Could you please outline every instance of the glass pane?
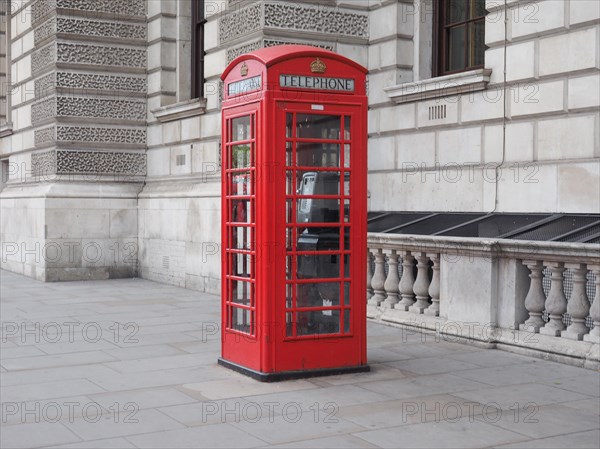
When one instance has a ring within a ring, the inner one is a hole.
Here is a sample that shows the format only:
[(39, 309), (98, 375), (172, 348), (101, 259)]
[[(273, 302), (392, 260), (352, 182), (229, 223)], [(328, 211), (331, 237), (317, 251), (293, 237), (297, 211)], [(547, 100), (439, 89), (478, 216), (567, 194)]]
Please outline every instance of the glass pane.
[(293, 306), (293, 293), (295, 285), (293, 284), (286, 284), (286, 309), (291, 309)]
[(344, 283), (344, 304), (347, 306), (351, 305), (350, 304), (350, 284), (351, 283), (348, 282)]
[(289, 251), (293, 250), (295, 246), (294, 243), (295, 228), (288, 228), (290, 227), (286, 228), (286, 249)]
[(305, 335), (328, 334), (339, 333), (340, 329), (339, 328), (339, 310), (327, 310), (329, 311), (299, 312), (297, 314), (297, 335)]
[(250, 227), (231, 227), (231, 235), (229, 249), (246, 250), (250, 251), (254, 249), (253, 233), (253, 229)]
[(339, 222), (340, 202), (338, 199), (320, 199), (304, 198), (298, 200), (297, 223), (330, 223)]
[(452, 28), (448, 31), (448, 54), (447, 69), (451, 71), (464, 69), (466, 67), (465, 58), (465, 25)]
[(231, 168), (233, 169), (246, 168), (252, 166), (251, 151), (251, 145), (236, 145), (231, 147)]
[(350, 227), (345, 227), (344, 230), (344, 249), (347, 251), (351, 249), (350, 232)]
[(293, 146), (291, 142), (287, 142), (286, 145), (286, 165), (288, 166), (292, 166), (293, 164)]
[(288, 280), (292, 280), (293, 278), (293, 257), (291, 256), (287, 256), (286, 259), (286, 279)]
[(302, 284), (298, 284), (296, 292), (297, 296), (297, 302), (296, 306), (299, 308), (306, 307), (331, 307), (340, 305), (340, 284), (336, 282), (324, 282), (322, 283)]
[(345, 144), (344, 147), (344, 167), (348, 167), (347, 168), (351, 166), (351, 155), (350, 151), (351, 149), (351, 145), (349, 144)]
[(301, 138), (333, 139), (337, 140), (340, 136), (340, 116), (307, 114), (297, 114), (297, 126), (296, 124), (297, 133), (296, 137)]
[(253, 189), (252, 176), (251, 172), (243, 172), (239, 173), (231, 174), (230, 179), (231, 181), (229, 194), (232, 196), (245, 196), (253, 194)]
[(470, 57), (469, 66), (478, 66), (484, 64), (485, 40), (485, 21), (481, 20), (473, 23), (469, 25), (470, 37), (470, 48), (469, 46), (470, 53)]
[(340, 254), (327, 254), (325, 255), (301, 255), (297, 256), (298, 263), (297, 270), (297, 279), (303, 279), (328, 278), (340, 278)]
[(297, 194), (297, 184), (294, 171), (290, 170), (286, 172), (286, 191), (287, 195), (293, 195)]
[(469, 6), (470, 0), (448, 0), (447, 3), (446, 20), (446, 24), (449, 24), (464, 21), (467, 19), (467, 11)]
[(344, 310), (344, 333), (349, 333), (351, 332), (350, 323), (350, 319), (351, 311), (349, 310)]
[(252, 278), (254, 273), (254, 256), (246, 254), (231, 254), (231, 275), (239, 277), (243, 277)]
[(251, 131), (251, 116), (245, 116), (243, 117), (239, 117), (232, 120), (232, 137), (231, 141), (234, 142), (239, 141), (248, 140), (252, 138)]
[(286, 138), (292, 138), (293, 122), (293, 114), (291, 113), (286, 113)]
[(298, 170), (296, 173), (296, 192), (287, 192), (290, 194), (295, 193), (299, 195), (339, 195), (340, 185), (340, 172), (326, 172), (306, 171)]
[(253, 334), (253, 312), (249, 310), (233, 307), (230, 309), (231, 317), (231, 324), (230, 328), (244, 333)]
[(233, 280), (235, 281), (230, 281), (230, 301), (234, 303), (246, 305), (250, 305), (251, 297), (251, 290), (254, 286), (248, 282)]
[(349, 223), (350, 221), (350, 199), (345, 199), (344, 202), (344, 222)]
[(351, 191), (350, 188), (350, 174), (349, 172), (345, 172), (344, 177), (344, 194), (345, 196), (349, 196)]
[(351, 136), (351, 117), (347, 116), (345, 116), (344, 119), (344, 139), (346, 140), (350, 140)]
[(345, 256), (344, 254), (344, 276), (345, 278), (349, 278), (350, 274), (350, 257), (347, 253)]
[(317, 167), (338, 167), (340, 160), (340, 144), (312, 143), (301, 142), (297, 144), (297, 149), (296, 162), (298, 166)]
[(252, 201), (248, 200), (230, 200), (231, 204), (231, 213), (230, 218), (231, 222), (238, 223), (248, 223), (248, 224), (253, 222), (252, 211)]
[(482, 17), (486, 15), (485, 0), (470, 0), (472, 1), (472, 5), (471, 18), (473, 18)]
[(286, 203), (286, 223), (293, 223), (294, 219), (293, 217), (294, 205), (293, 200), (287, 200)]
[(287, 337), (293, 336), (293, 313), (289, 312), (287, 313), (286, 314), (286, 336), (289, 336)]
[(299, 228), (300, 233), (298, 237), (297, 248), (298, 251), (337, 251), (340, 247), (339, 228), (314, 228), (313, 227), (302, 230)]

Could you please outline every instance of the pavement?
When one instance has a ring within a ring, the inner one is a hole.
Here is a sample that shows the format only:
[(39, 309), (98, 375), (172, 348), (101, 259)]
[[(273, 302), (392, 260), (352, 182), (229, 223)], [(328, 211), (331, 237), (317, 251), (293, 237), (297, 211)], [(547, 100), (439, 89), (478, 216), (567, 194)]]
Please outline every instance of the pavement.
[(600, 376), (598, 372), (491, 349), (436, 339), (435, 335), (368, 323), (368, 353), (372, 372), (264, 384), (248, 378), (215, 364), (219, 353), (219, 297), (139, 279), (46, 283), (1, 271), (0, 310), (2, 325), (0, 362), (1, 448), (61, 447), (66, 448), (238, 448), (255, 447), (320, 448), (600, 448)]

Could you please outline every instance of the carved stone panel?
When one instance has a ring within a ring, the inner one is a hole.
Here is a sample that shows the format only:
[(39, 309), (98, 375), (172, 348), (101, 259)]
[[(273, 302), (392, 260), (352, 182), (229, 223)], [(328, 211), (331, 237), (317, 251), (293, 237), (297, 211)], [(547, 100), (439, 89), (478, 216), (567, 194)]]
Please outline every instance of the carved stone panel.
[(121, 22), (109, 21), (102, 21), (79, 19), (73, 18), (57, 17), (57, 33), (64, 33), (75, 34), (83, 36), (108, 37), (124, 39), (146, 39), (147, 31), (147, 24), (133, 24)]
[(136, 175), (146, 175), (146, 155), (142, 153), (114, 152), (100, 151), (73, 151), (57, 150), (57, 156), (56, 169), (58, 174), (75, 173), (121, 174)]
[(34, 83), (35, 98), (38, 99), (45, 97), (51, 94), (56, 86), (56, 72), (52, 72), (48, 74), (35, 80)]
[(260, 40), (249, 43), (244, 44), (240, 46), (227, 49), (227, 62), (229, 63), (239, 56), (246, 53), (256, 50), (263, 47), (263, 42)]
[(60, 125), (56, 127), (56, 140), (64, 142), (79, 142), (109, 144), (131, 144), (146, 145), (146, 128), (119, 128), (99, 127), (77, 126), (70, 126)]
[(61, 174), (122, 174), (140, 176), (145, 175), (147, 170), (147, 161), (145, 153), (115, 152), (105, 151), (66, 150), (51, 150), (32, 154), (32, 167), (34, 175), (39, 176)]
[(32, 122), (34, 125), (48, 119), (56, 117), (71, 117), (94, 118), (143, 121), (146, 117), (146, 102), (137, 100), (126, 100), (64, 96), (60, 96), (47, 99), (32, 105)]
[(35, 146), (41, 146), (41, 145), (55, 141), (55, 131), (56, 131), (54, 126), (50, 127), (34, 130), (34, 140)]
[(261, 3), (257, 3), (234, 11), (222, 17), (219, 21), (219, 39), (221, 43), (227, 42), (260, 29), (261, 25), (262, 7)]
[(56, 99), (55, 97), (50, 97), (44, 100), (33, 104), (31, 108), (31, 121), (34, 126), (45, 120), (56, 117), (57, 114)]
[(146, 76), (142, 76), (118, 74), (112, 74), (108, 75), (97, 73), (67, 72), (62, 71), (58, 71), (35, 80), (35, 86), (36, 98), (40, 98), (50, 93), (54, 88), (77, 89), (92, 89), (106, 91), (117, 91), (141, 93), (145, 93), (147, 86)]
[(36, 50), (32, 54), (31, 59), (31, 63), (32, 73), (35, 75), (45, 70), (45, 69), (56, 61), (56, 45), (57, 44), (53, 43), (40, 49)]
[(48, 175), (56, 173), (56, 150), (51, 150), (49, 151), (32, 153), (31, 157), (32, 171), (35, 176), (41, 176)]
[(277, 29), (288, 32), (299, 31), (324, 35), (329, 35), (333, 38), (341, 37), (356, 38), (366, 41), (369, 36), (369, 27), (368, 13), (330, 6), (276, 1), (266, 1), (254, 3), (248, 6), (234, 8), (219, 20), (219, 42), (223, 44), (254, 32), (263, 28)]
[(40, 45), (40, 43), (56, 34), (56, 27), (57, 23), (56, 20), (48, 20), (34, 30), (34, 45), (36, 46)]
[(291, 2), (264, 2), (264, 28), (278, 28), (320, 33), (355, 37), (368, 39), (368, 17), (366, 13), (351, 12), (338, 8), (298, 4)]
[(227, 51), (227, 62), (229, 63), (239, 56), (246, 53), (262, 48), (270, 47), (285, 44), (292, 44), (311, 45), (316, 47), (334, 51), (335, 47), (333, 43), (319, 43), (312, 41), (305, 41), (307, 42), (281, 39), (264, 39), (244, 44), (236, 47), (228, 48)]
[(38, 0), (32, 4), (32, 23), (36, 24), (58, 8), (65, 10), (71, 10), (83, 12), (91, 12), (117, 14), (120, 16), (137, 16), (141, 18), (146, 14), (146, 5), (144, 0), (128, 0), (126, 1), (118, 0)]
[(145, 40), (147, 35), (147, 25), (123, 22), (101, 20), (91, 20), (79, 18), (65, 17), (59, 16), (44, 23), (34, 30), (34, 43), (37, 45), (44, 40), (57, 33), (79, 36), (124, 39), (130, 39)]
[(272, 39), (263, 39), (263, 45), (265, 48), (279, 45), (288, 44), (294, 44), (309, 45), (327, 50), (334, 51), (336, 46), (332, 43), (327, 43), (307, 42), (295, 41), (276, 39), (278, 40)]
[(146, 48), (137, 48), (110, 46), (106, 46), (60, 42), (57, 45), (57, 63), (85, 64), (99, 66), (128, 67), (146, 69), (147, 53)]

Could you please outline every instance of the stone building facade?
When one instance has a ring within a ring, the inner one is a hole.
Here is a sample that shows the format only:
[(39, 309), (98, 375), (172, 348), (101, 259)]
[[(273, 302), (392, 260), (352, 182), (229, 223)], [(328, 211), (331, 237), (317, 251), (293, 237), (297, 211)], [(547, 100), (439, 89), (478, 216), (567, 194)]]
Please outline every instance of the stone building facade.
[[(430, 0), (321, 0), (315, 1), (209, 0), (192, 5), (192, 0), (21, 0), (4, 3), (0, 16), (0, 80), (2, 84), (0, 119), (0, 157), (3, 181), (0, 196), (2, 268), (46, 281), (137, 276), (204, 291), (218, 292), (220, 272), (220, 73), (239, 53), (283, 43), (307, 43), (338, 52), (369, 68), (369, 177), (370, 211), (546, 212), (600, 213), (599, 58), (600, 10), (596, 0), (487, 0), (484, 5), (485, 31), (470, 33), (482, 52), (482, 63), (446, 74), (439, 70), (440, 45), (439, 4)], [(199, 82), (192, 60), (203, 66)]]

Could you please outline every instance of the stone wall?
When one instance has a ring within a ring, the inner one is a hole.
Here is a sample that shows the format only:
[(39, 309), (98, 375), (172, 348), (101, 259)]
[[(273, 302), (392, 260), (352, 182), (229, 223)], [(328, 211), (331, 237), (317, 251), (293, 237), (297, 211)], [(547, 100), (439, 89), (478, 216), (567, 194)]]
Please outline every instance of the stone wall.
[(464, 74), (428, 80), (431, 74), (423, 60), (431, 56), (431, 44), (423, 38), (423, 28), (429, 36), (432, 12), (430, 1), (384, 2), (370, 13), (373, 31), (369, 47), (370, 92), (369, 141), (369, 185), (372, 210), (400, 210), (599, 213), (600, 209), (600, 173), (598, 131), (599, 84), (598, 57), (599, 3), (585, 0), (509, 1), (505, 13), (503, 1), (487, 1), (485, 70), (466, 78)]

